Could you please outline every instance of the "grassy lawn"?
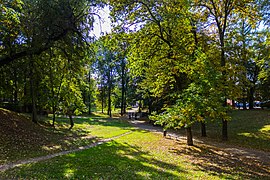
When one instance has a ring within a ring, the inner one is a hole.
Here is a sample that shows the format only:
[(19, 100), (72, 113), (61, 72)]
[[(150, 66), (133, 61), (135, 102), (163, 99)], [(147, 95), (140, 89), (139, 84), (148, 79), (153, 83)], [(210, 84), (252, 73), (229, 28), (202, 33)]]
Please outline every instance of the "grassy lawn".
[[(239, 146), (266, 151), (270, 152), (270, 110), (234, 110), (230, 113), (232, 120), (228, 124), (228, 131), (229, 141), (226, 143), (233, 144)], [(221, 141), (221, 120), (220, 122), (208, 123), (206, 129), (207, 127), (207, 135), (209, 137), (204, 139), (209, 140)], [(200, 127), (197, 123), (193, 128), (193, 132), (195, 136), (200, 137)], [(179, 132), (184, 135), (185, 132), (182, 130)]]
[[(49, 128), (44, 126), (47, 133), (58, 133), (58, 140), (51, 139), (57, 144), (58, 141), (65, 142), (66, 148), (73, 148), (91, 143), (103, 138), (107, 138), (119, 135), (129, 131), (133, 133), (84, 151), (73, 153), (37, 163), (25, 165), (0, 173), (0, 179), (212, 179), (270, 179), (270, 173), (269, 164), (265, 164), (256, 162), (249, 158), (240, 158), (224, 152), (221, 147), (208, 146), (202, 143), (199, 143), (192, 147), (186, 146), (184, 139), (178, 141), (164, 138), (159, 134), (132, 128), (125, 120), (117, 119), (112, 119), (105, 116), (93, 115), (95, 116), (79, 117), (75, 118), (75, 125), (73, 131), (68, 131), (68, 119), (63, 117), (58, 117), (56, 129)], [(229, 131), (230, 139), (229, 144), (236, 144), (247, 147), (269, 151), (269, 111), (232, 111), (233, 120), (229, 124)], [(208, 124), (208, 140), (212, 139), (218, 141), (221, 127), (218, 125)], [(195, 126), (193, 129), (195, 136), (199, 136), (199, 128)], [(31, 152), (41, 150), (33, 148), (29, 150), (24, 145), (25, 151)], [(52, 151), (46, 151), (38, 155), (54, 152)], [(69, 140), (63, 139), (63, 136), (67, 136)], [(22, 158), (23, 159), (31, 157), (30, 153), (29, 156)]]
[(0, 139), (0, 164), (4, 164), (9, 162), (13, 162), (30, 158), (42, 156), (80, 147), (81, 146), (85, 146), (104, 138), (108, 138), (122, 134), (130, 130), (131, 128), (127, 122), (120, 121), (106, 118), (108, 117), (104, 115), (96, 115), (80, 118), (74, 118), (75, 124), (74, 128), (72, 130), (68, 130), (69, 126), (69, 118), (58, 117), (54, 128), (48, 124), (51, 123), (51, 118), (43, 118), (39, 125), (33, 124), (30, 120), (19, 114), (2, 109), (0, 109), (0, 130), (1, 134)]
[[(32, 179), (97, 179), (251, 179), (267, 179), (266, 172), (255, 166), (251, 168), (248, 162), (236, 161), (238, 160), (215, 153), (215, 149), (208, 149), (202, 145), (194, 147), (187, 147), (184, 142), (179, 142), (162, 138), (160, 134), (151, 133), (144, 131), (136, 130), (131, 134), (120, 138), (108, 143), (95, 147), (91, 149), (51, 159), (43, 162), (27, 165), (7, 171), (4, 173), (0, 174), (0, 179), (8, 179), (13, 178), (18, 179), (23, 178)], [(260, 173), (264, 173), (263, 177)]]

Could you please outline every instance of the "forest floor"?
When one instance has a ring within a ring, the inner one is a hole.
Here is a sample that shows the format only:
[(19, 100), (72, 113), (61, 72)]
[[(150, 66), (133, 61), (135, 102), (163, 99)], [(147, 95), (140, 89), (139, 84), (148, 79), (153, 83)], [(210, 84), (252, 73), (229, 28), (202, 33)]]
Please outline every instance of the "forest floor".
[[(77, 123), (74, 130), (68, 132), (68, 119), (58, 119), (59, 124), (53, 129), (44, 123), (38, 125), (34, 124), (19, 114), (0, 109), (0, 129), (1, 135), (0, 140), (1, 146), (0, 151), (0, 171), (2, 169), (2, 173), (0, 172), (0, 178), (45, 178), (56, 179), (64, 177), (80, 178), (83, 173), (86, 177), (95, 178), (113, 178), (122, 177), (124, 170), (127, 166), (131, 168), (130, 174), (126, 174), (127, 178), (136, 179), (163, 178), (180, 179), (178, 178), (191, 179), (197, 177), (205, 179), (221, 178), (244, 179), (270, 179), (270, 150), (267, 145), (256, 148), (256, 144), (250, 148), (250, 143), (242, 143), (236, 144), (242, 137), (236, 141), (222, 142), (212, 138), (211, 132), (207, 138), (201, 138), (195, 129), (194, 146), (186, 146), (186, 140), (183, 131), (169, 131), (165, 139), (162, 135), (163, 131), (161, 127), (152, 125), (144, 120), (130, 120), (124, 117), (111, 119), (103, 116), (74, 118)], [(270, 142), (268, 128), (261, 137), (267, 137), (262, 142)], [(59, 166), (64, 168), (66, 172), (54, 172)], [(107, 175), (104, 175), (104, 167), (111, 170)], [(46, 168), (46, 172), (37, 173), (41, 168)], [(68, 172), (75, 169), (78, 170), (78, 174)], [(268, 127), (268, 118), (262, 128)], [(93, 160), (94, 153), (98, 153), (97, 159)], [(264, 114), (264, 117), (268, 117), (268, 112), (259, 112)], [(102, 165), (101, 169), (92, 168)], [(72, 164), (73, 169), (67, 166), (68, 164)], [(123, 152), (127, 159), (123, 160)], [(122, 156), (116, 156), (120, 152)], [(118, 167), (112, 170), (112, 166)], [(74, 157), (81, 159), (74, 160)], [(80, 164), (75, 164), (77, 160)], [(154, 168), (151, 166), (161, 166)], [(83, 172), (79, 172), (80, 167)], [(135, 158), (140, 162), (134, 161)], [(235, 138), (234, 134), (230, 135)], [(257, 116), (257, 112), (253, 112)], [(179, 169), (183, 169), (183, 173)]]

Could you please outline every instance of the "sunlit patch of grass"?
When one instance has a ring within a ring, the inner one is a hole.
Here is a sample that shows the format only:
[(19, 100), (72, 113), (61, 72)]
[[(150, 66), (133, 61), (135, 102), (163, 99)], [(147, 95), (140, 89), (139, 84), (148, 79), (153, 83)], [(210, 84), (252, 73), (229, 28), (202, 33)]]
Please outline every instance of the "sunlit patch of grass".
[(259, 130), (262, 132), (266, 132), (270, 131), (270, 125), (265, 125), (264, 127)]
[(251, 133), (238, 133), (238, 135), (242, 136), (251, 137), (252, 137)]
[(66, 166), (66, 168), (64, 174), (64, 175), (66, 178), (70, 178), (74, 176), (74, 174), (75, 170), (70, 168), (68, 163)]
[(47, 151), (53, 151), (58, 150), (62, 148), (61, 145), (57, 145), (47, 146), (49, 145), (45, 146), (46, 145), (42, 146), (42, 150), (43, 149)]
[[(230, 174), (226, 172), (219, 172), (213, 173), (200, 168), (187, 158), (186, 154), (179, 154), (170, 152), (168, 148), (173, 147), (181, 149), (187, 146), (167, 139), (163, 139), (161, 135), (142, 131), (136, 130), (130, 134), (117, 139), (116, 140), (81, 152), (74, 153), (55, 158), (44, 162), (41, 162), (6, 171), (4, 174), (0, 174), (0, 178), (8, 178), (14, 175), (18, 178), (39, 179), (39, 178), (54, 179), (70, 178), (71, 179), (155, 179), (219, 179), (223, 177), (229, 178), (233, 178), (237, 177), (237, 173)], [(189, 155), (192, 155), (193, 151), (192, 149)]]
[[(270, 151), (270, 110), (234, 110), (228, 114), (232, 117), (232, 120), (228, 122), (228, 135), (229, 139), (226, 143), (244, 147), (262, 150), (266, 151)], [(209, 140), (221, 141), (221, 134), (222, 130), (221, 119), (213, 122), (209, 122), (206, 124), (207, 134)], [(193, 131), (195, 138), (199, 137), (200, 139), (201, 133), (200, 128), (200, 124), (194, 124)], [(182, 135), (185, 135), (185, 132), (183, 130), (179, 130)]]

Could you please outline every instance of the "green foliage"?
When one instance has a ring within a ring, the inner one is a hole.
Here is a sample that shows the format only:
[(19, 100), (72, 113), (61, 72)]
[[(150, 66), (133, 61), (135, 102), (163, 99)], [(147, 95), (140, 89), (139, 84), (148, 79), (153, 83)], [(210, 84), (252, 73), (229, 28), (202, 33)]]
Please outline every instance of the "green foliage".
[(222, 76), (220, 72), (218, 67), (214, 66), (211, 61), (207, 58), (205, 54), (200, 51), (196, 51), (196, 60), (191, 59), (185, 66), (189, 76), (188, 76), (191, 82), (185, 90), (180, 94), (176, 104), (170, 107), (164, 108), (165, 112), (159, 115), (149, 117), (154, 120), (156, 120), (156, 123), (162, 125), (165, 129), (170, 128), (174, 128), (189, 127), (197, 121), (202, 122), (213, 120), (222, 119), (229, 119), (225, 112), (227, 108), (222, 105), (222, 90), (222, 84), (220, 84), (220, 79)]

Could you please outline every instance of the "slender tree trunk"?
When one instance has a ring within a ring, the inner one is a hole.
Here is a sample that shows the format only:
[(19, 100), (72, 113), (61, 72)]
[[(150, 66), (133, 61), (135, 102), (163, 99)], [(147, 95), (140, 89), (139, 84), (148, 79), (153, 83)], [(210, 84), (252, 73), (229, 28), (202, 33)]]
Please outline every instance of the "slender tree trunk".
[(70, 121), (70, 126), (69, 130), (71, 130), (73, 128), (74, 124), (73, 118), (72, 117), (72, 113), (70, 111), (68, 114)]
[(121, 63), (121, 78), (122, 84), (121, 82), (122, 87), (121, 92), (121, 116), (123, 116), (125, 112), (125, 83), (126, 85), (125, 80), (125, 65), (124, 58), (122, 58)]
[[(24, 84), (24, 97), (28, 96), (27, 95), (27, 85), (26, 80), (27, 82), (26, 78), (27, 79), (25, 75)], [(29, 112), (28, 107), (28, 106), (25, 100), (24, 100), (23, 104), (24, 102), (24, 106), (23, 110), (26, 114), (27, 113)]]
[(249, 92), (249, 109), (254, 109), (254, 94), (255, 90), (254, 86), (251, 86)]
[(91, 112), (91, 72), (89, 69), (88, 83), (89, 87), (88, 91), (89, 89), (88, 93), (89, 91), (88, 95), (88, 99), (89, 103), (88, 108), (88, 113), (90, 116)]
[(246, 102), (246, 98), (243, 98), (242, 102), (243, 100), (243, 109), (246, 110), (247, 110)]
[[(109, 90), (109, 92), (108, 92), (108, 109), (107, 109), (107, 115), (109, 115), (111, 117), (111, 91)], [(110, 89), (110, 88), (109, 88)]]
[(53, 106), (53, 122), (52, 126), (54, 127), (55, 126), (56, 112), (56, 108), (54, 104)]
[(222, 139), (223, 141), (227, 141), (228, 139), (228, 133), (227, 128), (228, 124), (227, 126), (228, 122), (226, 120), (222, 119)]
[(15, 85), (14, 94), (14, 102), (17, 103), (18, 101), (18, 82), (17, 73), (15, 69), (14, 74), (14, 87)]
[(167, 130), (163, 129), (163, 137), (166, 137), (167, 133)]
[(148, 108), (148, 113), (151, 114), (152, 112), (152, 99), (149, 95)]
[[(222, 31), (224, 32), (220, 34), (221, 51), (221, 67), (225, 67), (226, 65), (225, 57), (224, 42), (224, 37), (225, 31)], [(228, 133), (227, 120), (223, 118), (222, 119), (222, 140), (227, 141), (228, 139)], [(226, 78), (226, 73), (224, 69), (222, 72), (222, 78), (223, 84), (227, 85)], [(226, 107), (227, 105), (227, 100), (226, 93), (227, 95), (225, 88), (223, 93), (224, 99), (223, 106)]]
[(142, 111), (142, 100), (140, 98), (139, 102), (139, 106), (138, 113), (141, 113)]
[(104, 89), (101, 83), (101, 94), (102, 92), (101, 98), (102, 104), (101, 102), (102, 106), (102, 113), (104, 113)]
[(124, 114), (126, 114), (127, 101), (127, 97), (128, 83), (128, 79), (129, 78), (125, 77), (125, 90), (124, 94), (125, 92), (124, 97)]
[(34, 74), (33, 67), (34, 69), (33, 57), (31, 57), (31, 61), (30, 76), (30, 86), (31, 90), (32, 106), (32, 122), (37, 123), (38, 120), (37, 115), (36, 100), (37, 102), (36, 97), (36, 90), (34, 80)]
[(201, 120), (201, 136), (203, 137), (207, 137), (206, 130), (206, 126), (205, 122), (202, 122)]
[(235, 108), (235, 100), (232, 100), (232, 107)]
[(124, 106), (125, 100), (125, 86), (124, 81), (122, 76), (122, 85), (121, 100), (121, 116), (125, 115), (124, 114), (124, 111), (125, 107), (124, 109), (125, 104)]
[(108, 78), (108, 82), (109, 80), (108, 84), (109, 82), (108, 91), (108, 109), (107, 113), (111, 118), (112, 116), (111, 110), (112, 112), (111, 105), (111, 95), (112, 83), (111, 70), (110, 68), (110, 70)]
[(186, 130), (187, 141), (187, 145), (192, 146), (193, 146), (193, 140), (191, 127), (187, 127)]
[(38, 120), (37, 115), (36, 101), (35, 90), (34, 91), (32, 84), (31, 87), (32, 85), (31, 90), (32, 94), (31, 92), (32, 100), (32, 122), (37, 123)]

